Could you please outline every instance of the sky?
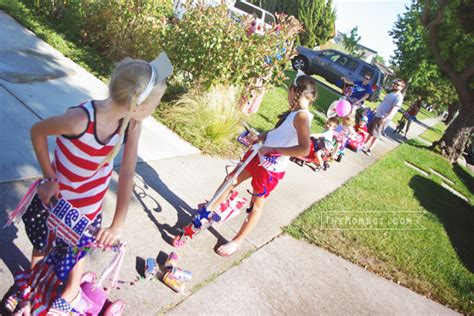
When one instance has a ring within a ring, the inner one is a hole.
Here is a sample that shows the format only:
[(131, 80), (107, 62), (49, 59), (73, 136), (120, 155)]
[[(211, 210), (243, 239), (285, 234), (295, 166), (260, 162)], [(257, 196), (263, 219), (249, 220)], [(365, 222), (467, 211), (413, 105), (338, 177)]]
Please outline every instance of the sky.
[(336, 20), (336, 29), (341, 32), (346, 32), (358, 25), (358, 33), (361, 37), (360, 44), (376, 51), (388, 62), (390, 56), (396, 48), (392, 41), (392, 39), (388, 33), (392, 28), (397, 19), (397, 15), (406, 11), (405, 6), (411, 5), (411, 0), (333, 0), (336, 10), (337, 17)]

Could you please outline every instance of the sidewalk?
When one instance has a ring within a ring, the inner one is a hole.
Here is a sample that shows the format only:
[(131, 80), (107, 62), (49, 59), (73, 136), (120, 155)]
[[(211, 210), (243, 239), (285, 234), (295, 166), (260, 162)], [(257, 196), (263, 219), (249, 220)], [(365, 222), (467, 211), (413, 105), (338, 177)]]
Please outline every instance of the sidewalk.
[[(194, 313), (213, 314), (364, 313), (424, 313), (447, 314), (452, 311), (413, 292), (366, 271), (328, 252), (285, 236), (279, 238), (282, 226), (286, 226), (305, 209), (337, 188), (398, 145), (393, 139), (385, 138), (376, 148), (371, 157), (349, 152), (340, 164), (334, 163), (329, 172), (314, 174), (308, 169), (291, 164), (285, 178), (269, 200), (260, 223), (245, 242), (240, 252), (228, 258), (222, 258), (213, 251), (217, 246), (235, 234), (244, 218), (243, 214), (230, 222), (204, 232), (177, 251), (180, 256), (180, 267), (193, 271), (193, 279), (184, 293), (176, 294), (162, 283), (142, 280), (131, 284), (142, 270), (145, 257), (157, 257), (161, 263), (170, 251), (176, 251), (169, 243), (177, 232), (176, 227), (189, 221), (196, 205), (212, 194), (224, 177), (227, 160), (194, 154), (191, 146), (184, 154), (181, 146), (172, 147), (177, 137), (165, 129), (157, 130), (159, 123), (151, 122), (150, 137), (139, 150), (155, 149), (154, 154), (137, 165), (134, 192), (127, 219), (127, 228), (122, 237), (129, 244), (121, 272), (122, 285), (111, 293), (111, 298), (122, 298), (127, 304), (125, 315), (155, 315), (166, 312), (177, 314)], [(1, 110), (2, 127), (5, 115), (24, 122), (22, 126), (11, 124), (0, 130), (0, 140), (5, 148), (18, 148), (22, 150), (20, 155), (0, 156), (0, 175), (4, 182), (0, 184), (0, 197), (5, 211), (0, 212), (0, 227), (6, 222), (7, 211), (12, 210), (25, 192), (29, 181), (5, 181), (39, 176), (27, 139), (27, 129), (38, 117), (34, 114), (47, 115), (63, 111), (65, 105), (58, 98), (51, 101), (44, 96), (64, 95), (62, 100), (70, 100), (69, 94), (90, 98), (96, 96), (92, 90), (100, 83), (8, 17), (0, 11), (0, 38), (3, 50), (16, 51), (19, 46), (42, 52), (46, 49), (64, 69), (74, 69), (75, 75), (67, 72), (66, 77), (33, 83), (13, 83), (0, 79), (1, 100), (10, 102), (11, 110)], [(27, 267), (31, 248), (22, 223), (2, 231), (0, 235), (0, 294), (4, 294), (13, 282), (12, 274)], [(115, 173), (104, 207), (105, 226), (110, 222), (115, 205), (117, 178)], [(93, 253), (89, 267), (98, 273), (107, 263), (109, 254)], [(419, 124), (413, 124), (409, 136), (413, 137), (425, 130)], [(90, 78), (79, 83), (72, 81), (79, 73)], [(157, 147), (167, 143), (165, 139), (172, 139), (168, 148)], [(0, 77), (6, 72), (2, 61), (0, 65)], [(436, 123), (435, 119), (423, 122), (430, 126)], [(18, 139), (8, 142), (16, 134)], [(163, 157), (162, 150), (168, 153)]]
[[(0, 182), (36, 177), (40, 176), (40, 171), (36, 163), (30, 139), (29, 131), (32, 125), (39, 120), (47, 117), (64, 113), (66, 109), (91, 99), (100, 99), (107, 96), (107, 86), (102, 82), (41, 40), (28, 30), (22, 27), (4, 12), (0, 11), (0, 98), (2, 102), (0, 109), (0, 142), (5, 149), (0, 160)], [(197, 149), (181, 139), (164, 126), (150, 118), (145, 120), (139, 147), (139, 161), (149, 161), (171, 157), (200, 153)], [(55, 141), (51, 140), (49, 144), (52, 149)]]

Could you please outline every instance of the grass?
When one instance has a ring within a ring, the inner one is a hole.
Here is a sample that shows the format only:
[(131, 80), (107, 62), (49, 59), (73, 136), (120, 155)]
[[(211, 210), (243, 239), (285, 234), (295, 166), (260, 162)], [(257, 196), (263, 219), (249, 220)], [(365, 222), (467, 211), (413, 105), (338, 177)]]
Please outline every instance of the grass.
[(422, 134), (419, 137), (426, 141), (432, 143), (439, 140), (443, 135), (447, 127), (443, 122), (441, 122), (428, 129)]
[[(376, 273), (410, 288), (420, 293), (466, 313), (474, 313), (474, 244), (472, 240), (472, 230), (474, 226), (474, 178), (459, 166), (450, 164), (443, 158), (415, 142), (410, 142), (402, 145), (318, 203), (312, 206), (298, 217), (285, 231), (297, 238), (303, 239), (329, 250)], [(427, 177), (406, 166), (404, 160), (428, 172), (432, 168), (454, 182), (453, 188), (469, 199), (469, 204), (441, 186), (441, 179), (433, 174)]]
[(18, 0), (0, 0), (0, 9), (4, 11), (14, 18), (19, 23), (30, 30), (65, 56), (71, 59), (85, 69), (90, 72), (103, 81), (107, 80), (113, 67), (113, 63), (102, 56), (94, 49), (83, 45), (80, 40), (78, 35), (72, 30), (69, 25), (56, 21), (51, 21), (41, 15), (35, 14), (34, 10), (30, 9), (22, 2)]

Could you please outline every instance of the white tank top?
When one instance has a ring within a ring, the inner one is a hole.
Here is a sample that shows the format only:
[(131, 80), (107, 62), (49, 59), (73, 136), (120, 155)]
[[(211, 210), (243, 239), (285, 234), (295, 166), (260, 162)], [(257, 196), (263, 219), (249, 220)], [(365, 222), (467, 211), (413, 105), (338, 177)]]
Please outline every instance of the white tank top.
[[(299, 110), (297, 111), (290, 112), (281, 125), (267, 133), (266, 139), (263, 144), (264, 146), (286, 148), (296, 146), (298, 145), (298, 137), (296, 128), (294, 126), (294, 118), (298, 112), (305, 112), (308, 116), (308, 123), (310, 128), (313, 115), (307, 110)], [(263, 167), (272, 172), (284, 172), (288, 165), (290, 156), (265, 157), (259, 154), (260, 162)]]

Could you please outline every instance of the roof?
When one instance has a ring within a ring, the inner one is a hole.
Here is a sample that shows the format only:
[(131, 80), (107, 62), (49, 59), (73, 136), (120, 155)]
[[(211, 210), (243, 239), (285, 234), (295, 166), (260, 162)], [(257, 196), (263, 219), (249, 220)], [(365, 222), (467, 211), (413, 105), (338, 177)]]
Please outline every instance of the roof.
[(383, 64), (378, 62), (374, 62), (373, 64), (382, 71), (387, 74), (390, 74), (395, 75), (394, 71), (390, 68), (389, 68)]

